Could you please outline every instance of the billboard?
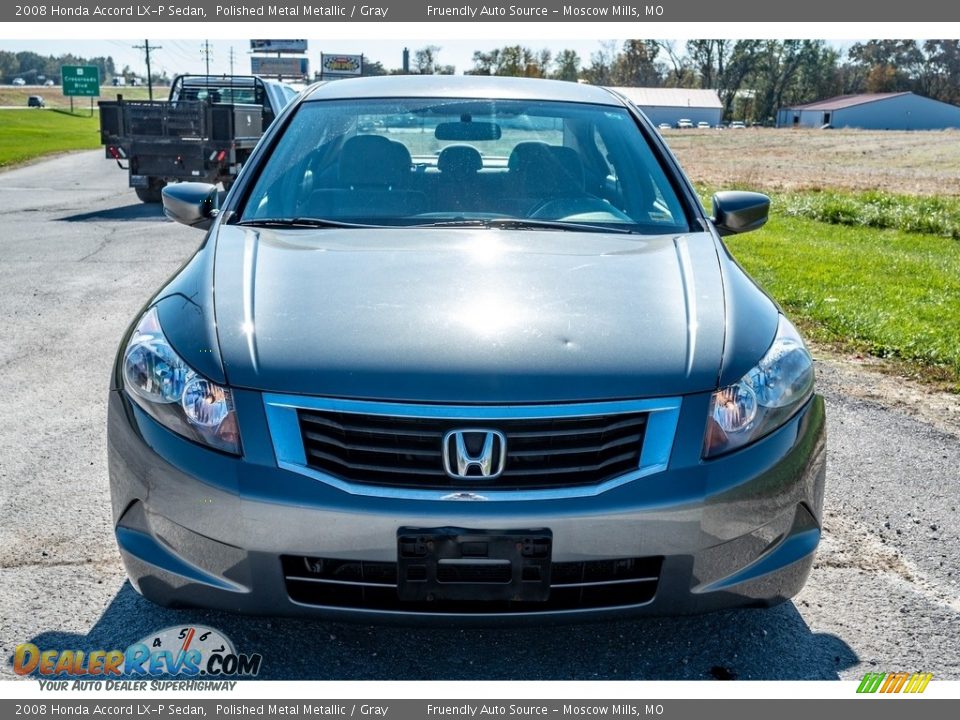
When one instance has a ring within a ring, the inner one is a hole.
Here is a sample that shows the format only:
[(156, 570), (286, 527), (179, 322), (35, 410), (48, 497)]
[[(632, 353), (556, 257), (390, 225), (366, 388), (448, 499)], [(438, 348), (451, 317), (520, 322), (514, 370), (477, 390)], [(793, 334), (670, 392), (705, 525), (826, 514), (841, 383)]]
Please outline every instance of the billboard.
[(307, 53), (308, 41), (304, 39), (282, 40), (260, 39), (251, 39), (250, 46), (252, 52), (275, 53)]
[(309, 75), (309, 63), (307, 57), (265, 57), (251, 56), (251, 71), (253, 75), (294, 77), (303, 77)]
[(362, 55), (321, 54), (321, 74), (324, 76), (330, 75), (353, 76), (358, 76), (362, 74)]
[(73, 66), (63, 65), (61, 69), (61, 74), (63, 95), (68, 97), (81, 96), (98, 97), (100, 93), (99, 71), (97, 66)]

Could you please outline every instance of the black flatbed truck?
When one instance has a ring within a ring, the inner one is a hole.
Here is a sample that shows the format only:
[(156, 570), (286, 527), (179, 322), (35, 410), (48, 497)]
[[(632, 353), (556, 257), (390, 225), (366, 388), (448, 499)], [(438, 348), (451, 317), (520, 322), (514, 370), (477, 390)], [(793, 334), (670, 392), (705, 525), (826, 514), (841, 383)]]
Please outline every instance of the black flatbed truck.
[(254, 76), (204, 76), (182, 75), (174, 78), (167, 101), (124, 100), (120, 94), (116, 101), (100, 101), (100, 133), (106, 156), (128, 171), (129, 183), (141, 201), (149, 203), (161, 202), (161, 189), (169, 182), (190, 181), (221, 183), (228, 189), (268, 125), (297, 93), (295, 89), (283, 83)]

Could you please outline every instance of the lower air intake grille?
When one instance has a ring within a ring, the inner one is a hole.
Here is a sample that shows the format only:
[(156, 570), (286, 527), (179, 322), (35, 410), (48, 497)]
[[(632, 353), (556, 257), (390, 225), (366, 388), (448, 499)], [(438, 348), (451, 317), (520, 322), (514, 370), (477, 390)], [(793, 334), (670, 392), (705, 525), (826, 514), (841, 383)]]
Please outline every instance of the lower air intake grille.
[(478, 614), (546, 612), (564, 610), (636, 606), (649, 603), (655, 596), (663, 557), (629, 558), (596, 561), (552, 563), (550, 598), (544, 602), (402, 602), (397, 595), (397, 563), (329, 559), (287, 555), (281, 557), (288, 595), (294, 601), (306, 605), (420, 613), (471, 613)]

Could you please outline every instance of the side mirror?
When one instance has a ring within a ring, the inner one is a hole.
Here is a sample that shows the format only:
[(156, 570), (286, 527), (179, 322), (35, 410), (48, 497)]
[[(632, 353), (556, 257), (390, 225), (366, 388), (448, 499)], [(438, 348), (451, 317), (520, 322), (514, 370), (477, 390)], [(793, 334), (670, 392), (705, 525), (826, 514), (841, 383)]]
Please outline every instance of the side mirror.
[(769, 214), (770, 200), (768, 196), (759, 193), (740, 191), (720, 191), (713, 196), (713, 222), (720, 235), (724, 236), (752, 231), (760, 228), (767, 222)]
[(165, 215), (175, 221), (196, 228), (205, 230), (209, 228), (218, 213), (219, 198), (216, 186), (210, 184), (194, 182), (182, 182), (166, 185), (162, 190), (162, 202)]

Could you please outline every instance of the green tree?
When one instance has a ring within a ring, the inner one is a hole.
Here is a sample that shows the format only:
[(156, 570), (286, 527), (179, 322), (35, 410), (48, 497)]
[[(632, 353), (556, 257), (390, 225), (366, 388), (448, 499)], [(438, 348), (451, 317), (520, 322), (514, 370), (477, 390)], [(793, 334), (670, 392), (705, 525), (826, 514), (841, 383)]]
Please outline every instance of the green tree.
[(676, 41), (670, 40), (660, 40), (655, 41), (661, 52), (665, 57), (667, 61), (661, 64), (661, 71), (664, 87), (685, 87), (690, 88), (698, 86), (696, 73), (689, 58), (679, 47)]
[(19, 63), (15, 54), (8, 51), (0, 51), (0, 80), (4, 83), (9, 84), (16, 77), (19, 70)]
[(618, 54), (615, 41), (602, 41), (600, 45), (600, 49), (591, 54), (591, 64), (583, 70), (582, 75), (583, 79), (590, 84), (606, 86), (613, 85), (613, 73)]
[(926, 57), (919, 83), (919, 91), (923, 94), (948, 103), (960, 104), (960, 40), (928, 40), (924, 43), (923, 50)]
[(864, 90), (868, 92), (893, 92), (913, 89), (913, 78), (918, 76), (924, 64), (924, 56), (917, 40), (870, 40), (850, 46), (848, 53), (848, 59), (863, 70)]
[(613, 85), (633, 87), (658, 87), (663, 83), (660, 70), (655, 61), (661, 47), (653, 40), (625, 40), (620, 53), (613, 60), (611, 71), (611, 80)]
[(435, 74), (437, 71), (437, 57), (442, 48), (435, 45), (429, 45), (415, 51), (414, 56), (413, 69), (416, 74)]
[(514, 45), (487, 51), (475, 51), (473, 57), (474, 65), (466, 74), (545, 78), (550, 75), (551, 53), (547, 48), (538, 52), (522, 45)]
[(580, 72), (581, 60), (577, 52), (569, 49), (564, 49), (557, 54), (553, 64), (555, 68), (551, 76), (554, 79), (575, 82), (579, 79)]

